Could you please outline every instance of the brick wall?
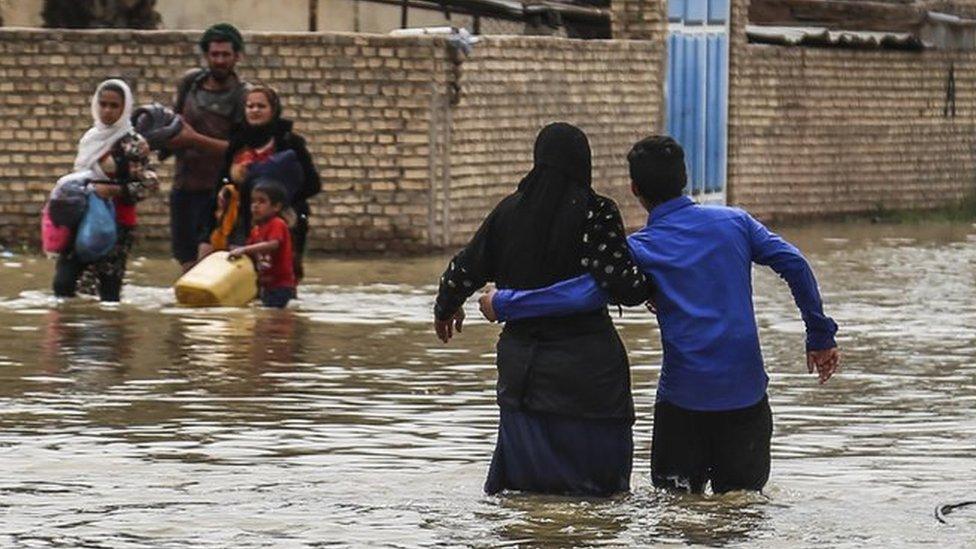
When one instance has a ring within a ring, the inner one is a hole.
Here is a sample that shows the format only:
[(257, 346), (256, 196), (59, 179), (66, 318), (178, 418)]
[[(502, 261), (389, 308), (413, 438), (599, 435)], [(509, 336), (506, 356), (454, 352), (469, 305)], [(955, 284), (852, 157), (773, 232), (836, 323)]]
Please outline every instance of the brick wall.
[(667, 24), (667, 0), (611, 0), (612, 26), (614, 39), (651, 40), (661, 40)]
[[(325, 192), (314, 201), (312, 249), (335, 251), (416, 251), (464, 242), (487, 211), (530, 168), (532, 140), (541, 125), (558, 119), (576, 123), (589, 133), (594, 152), (594, 180), (598, 189), (619, 199), (630, 226), (643, 221), (628, 197), (624, 154), (632, 141), (662, 125), (663, 25), (662, 18), (646, 41), (584, 41), (522, 37), (487, 37), (468, 59), (454, 59), (441, 39), (342, 34), (251, 34), (241, 75), (274, 83), (286, 97), (286, 112), (305, 136), (325, 181)], [(729, 136), (729, 200), (767, 218), (804, 217), (887, 208), (927, 208), (949, 203), (974, 190), (976, 167), (976, 55), (748, 45), (745, 35), (747, 0), (733, 3)], [(197, 63), (194, 32), (54, 31), (0, 29), (0, 186), (6, 193), (0, 203), (0, 241), (37, 241), (38, 210), (55, 179), (70, 169), (77, 140), (89, 124), (89, 92), (103, 78), (118, 74), (133, 82), (140, 102), (169, 101), (178, 76)], [(164, 241), (168, 233), (165, 193), (141, 205), (143, 235)], [(946, 81), (950, 64), (955, 66), (956, 117), (944, 118)], [(169, 161), (159, 169), (166, 185), (172, 165)], [(460, 102), (452, 105), (452, 84), (460, 88)], [(652, 13), (662, 15), (663, 4), (656, 3)]]
[(636, 203), (630, 196), (625, 154), (634, 141), (660, 127), (663, 97), (658, 59), (663, 55), (663, 43), (644, 41), (579, 41), (513, 37), (485, 39), (460, 67), (461, 102), (452, 112), (453, 123), (450, 168), (449, 200), (443, 201), (448, 210), (439, 209), (439, 220), (449, 219), (454, 232), (444, 233), (447, 243), (456, 244), (476, 229), (482, 217), (500, 198), (514, 190), (521, 178), (531, 168), (533, 143), (539, 128), (552, 121), (567, 121), (580, 127), (588, 134), (593, 154), (593, 177), (595, 189), (612, 196), (625, 208), (625, 219), (632, 225), (643, 223), (645, 215), (635, 209)]
[[(427, 164), (430, 97), (446, 81), (444, 45), (440, 40), (342, 34), (249, 34), (247, 56), (239, 71), (246, 78), (273, 83), (285, 99), (285, 115), (295, 119), (297, 131), (308, 138), (310, 150), (324, 180), (323, 194), (314, 201), (314, 248), (330, 250), (425, 249), (428, 239), (428, 176), (411, 168)], [(56, 178), (70, 170), (77, 140), (91, 122), (88, 107), (90, 90), (107, 75), (121, 75), (134, 84), (139, 103), (155, 100), (169, 103), (180, 75), (197, 62), (194, 45), (197, 34), (177, 32), (55, 31), (18, 31), (0, 30), (0, 169), (0, 185), (9, 192), (0, 206), (0, 235), (5, 240), (36, 240), (37, 212)], [(149, 238), (168, 239), (168, 212), (164, 192), (140, 205), (141, 233)], [(164, 188), (168, 191), (172, 161), (159, 166)]]
[[(729, 124), (729, 202), (746, 208), (764, 218), (810, 217), (836, 213), (873, 211), (878, 208), (901, 209), (925, 209), (951, 203), (976, 190), (976, 55), (938, 52), (912, 52), (771, 46), (747, 43), (744, 31), (748, 1), (736, 0), (733, 5)], [(947, 79), (950, 65), (955, 64), (956, 117), (944, 118)]]
[[(595, 151), (595, 179), (601, 189), (621, 197), (626, 184), (623, 155), (629, 142), (659, 124), (661, 103), (660, 50), (648, 43), (562, 40), (554, 38), (490, 38), (478, 45), (470, 59), (456, 60), (441, 38), (404, 38), (358, 34), (247, 34), (248, 52), (238, 71), (245, 78), (272, 83), (285, 99), (285, 116), (295, 119), (297, 131), (305, 136), (324, 181), (324, 192), (313, 201), (313, 229), (310, 248), (331, 251), (418, 251), (466, 240), (491, 204), (513, 187), (529, 165), (532, 141), (542, 124), (560, 119), (576, 122), (590, 132)], [(196, 65), (195, 32), (61, 31), (4, 29), (0, 31), (0, 187), (6, 194), (0, 204), (0, 239), (4, 242), (38, 241), (38, 212), (55, 179), (70, 170), (78, 138), (91, 123), (88, 106), (91, 90), (105, 77), (119, 75), (133, 83), (138, 102), (170, 102), (176, 83), (185, 70)], [(165, 192), (140, 204), (141, 233), (152, 239), (168, 239), (168, 214), (165, 198), (172, 167), (171, 160), (160, 167)], [(451, 105), (452, 87), (460, 85), (460, 104)]]

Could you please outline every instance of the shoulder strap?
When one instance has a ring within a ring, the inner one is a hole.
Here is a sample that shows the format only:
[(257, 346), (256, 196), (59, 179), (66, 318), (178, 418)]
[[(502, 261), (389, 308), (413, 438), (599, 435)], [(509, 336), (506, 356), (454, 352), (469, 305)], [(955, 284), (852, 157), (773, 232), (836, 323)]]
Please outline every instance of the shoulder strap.
[(208, 70), (201, 68), (188, 72), (181, 81), (178, 88), (176, 100), (174, 107), (174, 111), (181, 114), (184, 107), (186, 98), (191, 91), (198, 86), (208, 76)]
[(234, 106), (232, 117), (235, 124), (240, 124), (244, 123), (245, 111), (243, 102), (244, 96), (247, 90), (247, 84), (240, 80), (238, 86), (233, 91), (233, 95), (232, 99)]

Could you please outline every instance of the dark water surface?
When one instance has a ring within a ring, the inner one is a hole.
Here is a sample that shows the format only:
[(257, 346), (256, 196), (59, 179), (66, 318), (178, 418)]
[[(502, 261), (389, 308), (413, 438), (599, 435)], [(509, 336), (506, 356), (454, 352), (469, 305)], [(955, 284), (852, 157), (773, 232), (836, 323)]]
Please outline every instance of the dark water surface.
[(638, 407), (634, 492), (606, 501), (520, 495), (484, 497), (481, 488), (495, 436), (493, 344), (499, 327), (475, 320), (447, 347), (436, 341), (429, 326), (434, 284), (446, 258), (311, 261), (302, 300), (289, 310), (233, 309), (189, 310), (176, 307), (168, 288), (177, 271), (166, 259), (137, 259), (120, 306), (104, 306), (86, 299), (57, 304), (48, 290), (54, 262), (36, 256), (3, 254), (0, 267), (0, 547), (281, 547), (327, 545), (373, 546), (624, 545), (687, 544), (784, 547), (843, 546), (972, 546), (976, 540), (976, 508), (960, 508), (941, 525), (932, 514), (936, 506), (976, 497), (976, 225), (970, 223), (897, 226), (827, 225), (783, 231), (806, 251), (817, 271), (830, 314), (840, 323), (845, 366), (841, 375), (822, 387), (804, 370), (802, 325), (785, 285), (768, 270), (756, 270), (755, 299), (771, 384), (775, 424), (772, 477), (765, 496), (681, 497), (656, 492), (649, 483), (650, 414), (661, 355), (656, 325), (646, 311), (628, 309), (617, 323), (631, 353)]

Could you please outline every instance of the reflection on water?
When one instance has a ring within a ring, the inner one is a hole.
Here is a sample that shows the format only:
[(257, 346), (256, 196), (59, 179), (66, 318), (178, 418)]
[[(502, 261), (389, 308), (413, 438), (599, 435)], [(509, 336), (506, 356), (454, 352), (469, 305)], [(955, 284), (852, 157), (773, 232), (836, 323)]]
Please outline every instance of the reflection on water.
[(236, 309), (185, 310), (175, 306), (168, 287), (176, 268), (162, 259), (137, 259), (120, 306), (85, 300), (58, 302), (46, 290), (53, 264), (42, 259), (18, 255), (0, 264), (0, 483), (0, 538), (2, 546), (297, 546), (318, 544), (419, 546), (624, 545), (689, 544), (715, 546), (967, 546), (976, 536), (976, 509), (961, 507), (940, 523), (933, 517), (937, 505), (973, 499), (976, 399), (976, 227), (965, 223), (925, 226), (829, 225), (785, 231), (806, 250), (817, 270), (830, 312), (840, 323), (846, 369), (823, 388), (804, 372), (802, 327), (785, 286), (771, 272), (757, 271), (755, 301), (771, 382), (775, 424), (772, 479), (766, 493), (697, 497), (659, 493), (650, 487), (648, 465), (651, 408), (661, 354), (656, 327), (645, 311), (629, 310), (616, 321), (631, 353), (638, 406), (634, 492), (603, 501), (515, 494), (489, 498), (480, 492), (494, 440), (497, 412), (493, 402), (495, 326), (477, 320), (473, 304), (464, 333), (447, 347), (436, 342), (429, 328), (430, 306), (444, 258), (312, 261), (301, 298), (290, 310)]

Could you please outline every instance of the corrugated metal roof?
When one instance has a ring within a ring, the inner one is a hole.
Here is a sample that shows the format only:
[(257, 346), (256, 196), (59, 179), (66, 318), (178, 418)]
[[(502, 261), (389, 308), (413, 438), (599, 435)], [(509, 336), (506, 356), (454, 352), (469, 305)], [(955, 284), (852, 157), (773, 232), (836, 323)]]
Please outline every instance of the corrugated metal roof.
[(927, 12), (926, 17), (919, 31), (919, 37), (927, 47), (945, 50), (962, 50), (969, 51), (976, 50), (976, 20), (938, 12)]
[(955, 15), (946, 13), (931, 11), (926, 12), (926, 21), (933, 24), (941, 24), (949, 26), (962, 26), (971, 27), (976, 26), (976, 19), (965, 18)]

